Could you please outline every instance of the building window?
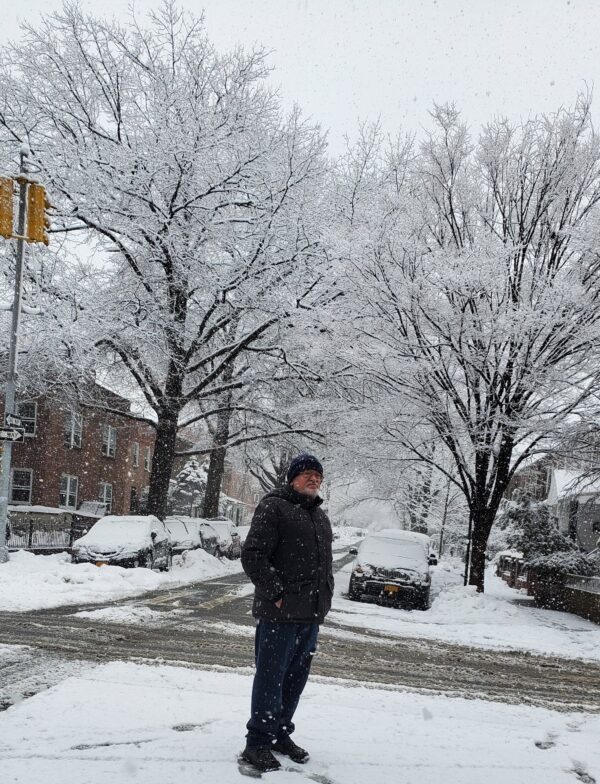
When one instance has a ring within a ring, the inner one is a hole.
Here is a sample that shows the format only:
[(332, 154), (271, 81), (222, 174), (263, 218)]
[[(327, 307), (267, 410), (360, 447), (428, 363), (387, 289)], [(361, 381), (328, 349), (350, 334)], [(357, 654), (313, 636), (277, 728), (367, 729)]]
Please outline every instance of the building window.
[(65, 418), (63, 436), (64, 445), (69, 448), (81, 448), (82, 442), (82, 428), (83, 420), (82, 415), (72, 411), (67, 413)]
[(22, 426), (24, 430), (24, 435), (32, 437), (36, 435), (37, 413), (37, 403), (33, 401), (23, 401), (16, 404), (16, 412), (22, 421)]
[(117, 432), (115, 427), (108, 425), (103, 425), (103, 431), (102, 454), (109, 457), (115, 457), (116, 450)]
[(133, 442), (132, 447), (132, 464), (134, 468), (139, 467), (140, 449), (139, 442)]
[(74, 509), (76, 509), (77, 505), (78, 481), (77, 477), (69, 475), (63, 475), (61, 478), (60, 494), (59, 499), (59, 506)]
[(145, 471), (150, 472), (151, 468), (151, 448), (147, 446), (146, 445), (144, 452), (144, 467)]
[(139, 509), (138, 493), (136, 487), (131, 487), (130, 492), (130, 498), (129, 511), (132, 513), (138, 513)]
[(32, 483), (32, 470), (28, 469), (19, 469), (15, 468), (12, 472), (12, 477), (10, 499), (10, 503), (21, 504), (26, 504), (31, 503)]
[(112, 509), (113, 487), (112, 484), (108, 483), (101, 482), (99, 485), (99, 495), (98, 500), (105, 504), (106, 511), (109, 515), (111, 513)]

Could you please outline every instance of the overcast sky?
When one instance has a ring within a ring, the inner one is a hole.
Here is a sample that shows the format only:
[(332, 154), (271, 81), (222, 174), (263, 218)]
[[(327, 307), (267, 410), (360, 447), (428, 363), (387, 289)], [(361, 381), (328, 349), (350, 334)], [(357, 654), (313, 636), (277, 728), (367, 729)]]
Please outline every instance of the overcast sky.
[[(342, 149), (344, 134), (354, 135), (359, 119), (380, 119), (384, 128), (392, 133), (399, 129), (417, 132), (428, 124), (428, 111), (434, 102), (455, 101), (473, 127), (500, 113), (515, 119), (573, 104), (578, 92), (595, 85), (600, 92), (600, 1), (592, 0), (355, 0), (183, 0), (180, 5), (199, 14), (204, 7), (208, 34), (219, 49), (225, 50), (238, 43), (248, 46), (258, 43), (272, 51), (273, 78), (287, 104), (295, 102), (330, 132), (332, 152)], [(21, 0), (3, 6), (0, 42), (19, 36), (18, 19), (36, 20), (40, 12), (60, 6), (55, 0)], [(125, 17), (129, 3), (116, 0), (102, 0), (101, 4), (85, 1), (83, 7)], [(148, 0), (135, 0), (137, 13), (157, 4)], [(600, 114), (600, 94), (593, 114)]]

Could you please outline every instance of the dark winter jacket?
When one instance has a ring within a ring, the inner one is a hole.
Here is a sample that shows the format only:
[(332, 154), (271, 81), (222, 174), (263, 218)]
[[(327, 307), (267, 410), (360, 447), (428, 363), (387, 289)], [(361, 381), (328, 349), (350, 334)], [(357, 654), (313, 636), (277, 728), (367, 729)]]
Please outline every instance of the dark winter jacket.
[[(274, 621), (322, 623), (331, 605), (333, 590), (332, 553), (332, 532), (328, 516), (319, 508), (323, 500), (298, 493), (291, 486), (287, 485), (267, 494), (258, 504), (242, 553), (242, 565), (255, 587), (253, 615), (258, 618)], [(283, 605), (279, 609), (275, 603), (281, 597)]]

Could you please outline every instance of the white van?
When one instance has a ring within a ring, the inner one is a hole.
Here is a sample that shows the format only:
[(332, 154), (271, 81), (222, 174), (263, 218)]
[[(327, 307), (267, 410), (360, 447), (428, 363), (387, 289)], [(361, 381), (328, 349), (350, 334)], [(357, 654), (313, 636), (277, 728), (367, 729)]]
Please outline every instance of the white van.
[(424, 610), (429, 609), (431, 580), (430, 565), (436, 562), (435, 556), (430, 555), (430, 544), (429, 537), (423, 534), (397, 529), (386, 529), (368, 535), (357, 550), (351, 548), (350, 553), (356, 555), (349, 583), (348, 596), (351, 600), (371, 599), (380, 603), (408, 606)]

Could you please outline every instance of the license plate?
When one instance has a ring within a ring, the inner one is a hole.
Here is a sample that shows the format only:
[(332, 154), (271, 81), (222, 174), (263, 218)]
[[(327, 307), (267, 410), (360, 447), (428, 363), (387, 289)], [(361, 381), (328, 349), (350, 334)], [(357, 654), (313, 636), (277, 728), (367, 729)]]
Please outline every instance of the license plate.
[(384, 591), (395, 593), (393, 592), (398, 592), (399, 588), (399, 586), (390, 584), (386, 584), (385, 586), (384, 584)]
[(97, 567), (101, 567), (107, 565), (108, 565), (107, 562), (98, 561), (94, 563)]

